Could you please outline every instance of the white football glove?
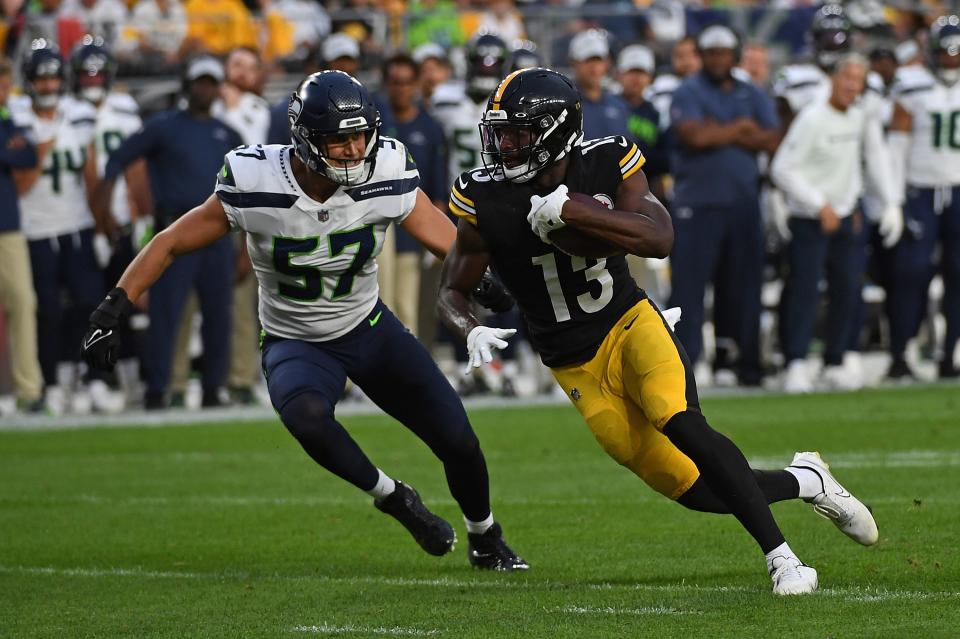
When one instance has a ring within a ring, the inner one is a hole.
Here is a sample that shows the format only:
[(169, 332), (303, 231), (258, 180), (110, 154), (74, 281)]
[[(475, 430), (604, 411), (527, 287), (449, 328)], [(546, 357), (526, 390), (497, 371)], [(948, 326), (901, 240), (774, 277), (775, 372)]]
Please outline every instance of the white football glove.
[(790, 212), (786, 204), (783, 193), (778, 189), (771, 188), (768, 193), (767, 199), (767, 203), (769, 215), (769, 223), (779, 238), (785, 243), (791, 240), (792, 234), (789, 228), (789, 224)]
[(891, 248), (896, 245), (902, 234), (904, 227), (904, 222), (902, 208), (896, 205), (889, 205), (883, 209), (880, 217), (878, 229), (882, 238), (882, 243), (885, 248)]
[(530, 197), (531, 209), (527, 219), (533, 231), (545, 242), (550, 243), (547, 236), (550, 232), (564, 227), (565, 223), (561, 218), (561, 213), (564, 203), (569, 200), (567, 185), (560, 185), (551, 193), (544, 197), (535, 195)]
[(507, 345), (506, 339), (516, 334), (516, 329), (510, 329), (494, 328), (480, 325), (471, 330), (467, 337), (468, 361), (464, 374), (469, 374), (473, 368), (479, 368), (485, 363), (490, 363), (493, 358), (493, 349), (504, 349)]
[(680, 307), (672, 307), (662, 311), (661, 315), (672, 331), (674, 329), (676, 324), (681, 320), (682, 310)]

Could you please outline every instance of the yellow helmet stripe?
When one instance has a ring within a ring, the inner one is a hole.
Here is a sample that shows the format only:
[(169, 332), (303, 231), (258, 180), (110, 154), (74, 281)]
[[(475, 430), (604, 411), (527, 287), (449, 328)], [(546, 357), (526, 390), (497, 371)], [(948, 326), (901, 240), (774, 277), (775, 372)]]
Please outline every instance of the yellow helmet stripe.
[(499, 85), (494, 95), (493, 102), (493, 110), (499, 110), (501, 104), (499, 104), (505, 90), (514, 77), (524, 70), (520, 69), (509, 74)]

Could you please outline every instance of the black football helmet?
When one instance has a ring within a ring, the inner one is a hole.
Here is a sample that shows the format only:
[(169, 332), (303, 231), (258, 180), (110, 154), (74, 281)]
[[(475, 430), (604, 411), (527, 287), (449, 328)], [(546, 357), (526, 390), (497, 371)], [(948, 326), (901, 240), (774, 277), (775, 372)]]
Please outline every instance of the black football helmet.
[[(355, 186), (370, 180), (375, 164), (381, 119), (368, 89), (353, 77), (343, 71), (327, 70), (308, 76), (291, 96), (288, 109), (288, 114), (295, 153), (310, 169), (342, 185)], [(366, 145), (362, 162), (351, 166), (351, 161), (330, 158), (326, 147), (346, 134), (364, 133)]]
[(533, 42), (529, 40), (517, 40), (514, 45), (508, 56), (506, 65), (507, 73), (527, 68), (542, 67), (543, 63), (540, 55), (537, 50), (537, 45)]
[(810, 31), (811, 42), (817, 65), (826, 70), (830, 70), (842, 55), (850, 51), (853, 27), (841, 4), (824, 4), (814, 15)]
[[(940, 16), (931, 26), (928, 40), (929, 48), (929, 62), (931, 67), (941, 81), (949, 85), (955, 84), (960, 78), (960, 18), (956, 15)], [(943, 60), (944, 54), (952, 60), (945, 64)]]
[(565, 157), (583, 138), (583, 117), (580, 93), (569, 79), (557, 72), (546, 68), (532, 68), (517, 71), (507, 76), (489, 98), (486, 110), (480, 124), (483, 162), (492, 179), (499, 181), (527, 182), (542, 170)]
[(98, 105), (106, 97), (116, 73), (117, 67), (117, 62), (101, 36), (85, 35), (72, 51), (70, 57), (71, 87), (73, 92), (76, 96)]
[(466, 91), (469, 97), (479, 104), (492, 93), (506, 73), (507, 47), (505, 43), (499, 36), (489, 33), (483, 33), (476, 36), (466, 45)]
[[(58, 48), (52, 43), (44, 39), (36, 39), (31, 44), (31, 49), (24, 59), (22, 71), (22, 76), (26, 80), (24, 89), (26, 94), (33, 100), (34, 104), (41, 108), (51, 108), (55, 107), (63, 90), (62, 82), (64, 78), (64, 65)], [(40, 94), (35, 89), (33, 84), (37, 79), (55, 76), (61, 80), (61, 86), (57, 92)]]

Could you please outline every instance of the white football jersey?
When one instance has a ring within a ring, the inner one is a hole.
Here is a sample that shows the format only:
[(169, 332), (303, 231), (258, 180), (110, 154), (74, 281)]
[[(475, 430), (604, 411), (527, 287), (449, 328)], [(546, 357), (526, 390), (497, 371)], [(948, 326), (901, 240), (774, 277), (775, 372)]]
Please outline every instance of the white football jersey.
[(213, 115), (227, 123), (240, 134), (245, 144), (250, 145), (262, 144), (266, 142), (270, 125), (270, 106), (266, 100), (254, 93), (244, 92), (235, 107), (227, 109), (222, 101), (217, 101), (213, 107)]
[(93, 227), (94, 221), (88, 205), (83, 175), (89, 145), (93, 139), (96, 116), (95, 108), (87, 102), (65, 96), (60, 99), (53, 120), (39, 119), (32, 109), (30, 99), (11, 101), (11, 110), (17, 123), (31, 130), (37, 142), (54, 139), (55, 143), (43, 160), (42, 173), (32, 187), (19, 199), (23, 232), (28, 240), (49, 238)]
[(665, 131), (669, 128), (670, 122), (670, 109), (673, 95), (683, 79), (673, 74), (668, 73), (657, 76), (645, 91), (645, 99), (650, 102), (658, 112), (660, 117), (659, 125), (661, 130)]
[[(97, 112), (95, 131), (95, 145), (98, 175), (102, 177), (110, 154), (117, 150), (126, 138), (139, 130), (143, 126), (136, 101), (127, 93), (111, 92), (107, 96)], [(125, 225), (130, 222), (130, 211), (128, 189), (122, 174), (116, 181), (113, 192), (111, 210), (118, 224)]]
[(911, 114), (913, 127), (910, 147), (906, 167), (907, 184), (923, 187), (934, 187), (960, 184), (960, 84), (948, 86), (939, 81), (928, 69), (922, 72), (915, 70), (907, 74), (898, 75), (893, 94), (896, 101)]
[(449, 152), (448, 174), (451, 180), (465, 171), (483, 166), (481, 155), (482, 148), (479, 130), (479, 125), (488, 105), (485, 100), (478, 104), (472, 101), (461, 86), (449, 84), (439, 86), (434, 97), (432, 112), (443, 128)]
[(414, 207), (419, 185), (419, 174), (404, 145), (393, 138), (380, 137), (373, 176), (366, 183), (355, 187), (341, 187), (322, 204), (308, 197), (294, 178), (291, 167), (292, 146), (264, 145), (237, 148), (227, 155), (215, 189), (233, 229), (246, 231), (248, 251), (259, 283), (259, 317), (264, 330), (273, 336), (310, 341), (327, 341), (342, 336), (364, 320), (377, 303), (379, 293), (376, 258), (382, 247), (388, 225), (403, 221)]

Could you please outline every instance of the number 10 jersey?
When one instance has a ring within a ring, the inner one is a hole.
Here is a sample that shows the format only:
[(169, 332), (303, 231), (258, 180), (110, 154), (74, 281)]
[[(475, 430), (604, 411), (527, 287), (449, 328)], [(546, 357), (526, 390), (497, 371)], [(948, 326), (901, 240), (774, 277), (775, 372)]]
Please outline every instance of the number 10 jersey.
[(401, 142), (381, 136), (372, 178), (357, 187), (341, 187), (323, 203), (315, 201), (302, 190), (291, 169), (292, 146), (275, 145), (241, 147), (228, 153), (215, 187), (232, 229), (247, 231), (247, 246), (259, 286), (259, 318), (266, 333), (278, 337), (311, 341), (327, 341), (342, 336), (364, 320), (377, 303), (379, 294), (376, 258), (381, 249), (388, 224), (402, 222), (414, 207), (419, 183), (417, 168)]

